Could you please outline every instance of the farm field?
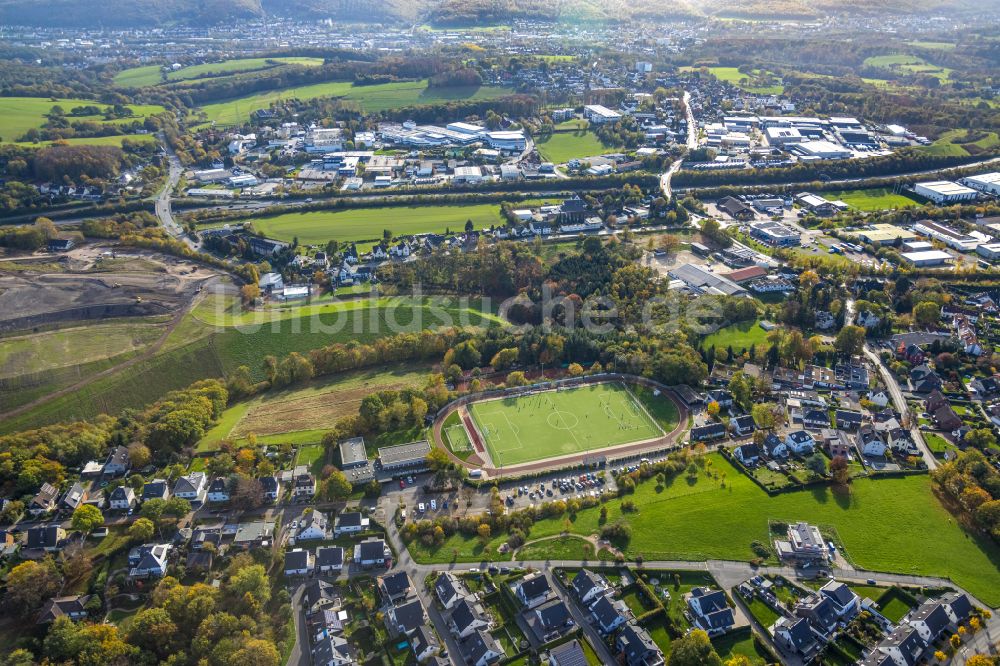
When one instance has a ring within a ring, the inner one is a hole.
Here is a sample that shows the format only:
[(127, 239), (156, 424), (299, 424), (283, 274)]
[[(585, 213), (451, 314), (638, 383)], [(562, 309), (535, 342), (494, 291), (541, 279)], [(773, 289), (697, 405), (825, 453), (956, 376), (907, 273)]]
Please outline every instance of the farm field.
[(867, 189), (859, 189), (825, 192), (821, 195), (829, 201), (840, 200), (857, 209), (864, 211), (875, 211), (919, 205), (916, 201), (905, 195), (892, 192), (892, 188), (871, 188)]
[(483, 435), (493, 463), (500, 466), (511, 465), (656, 438), (664, 434), (624, 385), (606, 383), (516, 397), (471, 403), (470, 412), (478, 428)]
[(242, 439), (252, 432), (258, 436), (281, 435), (327, 428), (340, 417), (356, 413), (363, 397), (373, 392), (422, 386), (430, 370), (430, 365), (402, 365), (398, 366), (344, 373), (315, 380), (302, 387), (267, 393), (236, 404), (225, 410), (218, 424), (208, 432), (198, 445), (200, 449), (210, 448), (224, 439)]
[[(188, 66), (168, 73), (166, 77), (168, 82), (195, 80), (210, 75), (228, 74), (269, 69), (277, 66), (291, 64), (310, 66), (323, 65), (323, 58), (305, 57), (283, 57), (265, 58), (254, 58), (233, 59), (225, 61)], [(114, 84), (121, 87), (137, 88), (155, 85), (163, 82), (160, 65), (151, 65), (123, 70), (114, 77)]]
[[(609, 524), (621, 518), (631, 523), (632, 536), (623, 549), (628, 558), (689, 560), (724, 559), (745, 561), (754, 556), (749, 545), (754, 541), (769, 542), (768, 521), (806, 521), (835, 531), (854, 565), (871, 570), (948, 577), (989, 605), (1000, 606), (1000, 547), (963, 529), (933, 495), (930, 478), (923, 476), (854, 480), (849, 496), (821, 487), (771, 497), (717, 454), (708, 455), (705, 470), (693, 484), (683, 477), (674, 477), (657, 492), (655, 480), (640, 484), (631, 498), (639, 511), (623, 515), (618, 501), (607, 502)], [(477, 561), (484, 556), (480, 540), (452, 536), (437, 548), (427, 548), (417, 540), (408, 545), (416, 561), (432, 563), (451, 561), (455, 549), (460, 560)], [(599, 532), (599, 508), (578, 512), (568, 531), (587, 536)], [(527, 538), (531, 539), (558, 534), (568, 528), (563, 516), (536, 522)], [(489, 543), (494, 554), (505, 537), (500, 534)], [(933, 539), (934, 548), (928, 547), (928, 539)]]
[[(108, 105), (92, 100), (61, 98), (56, 99), (36, 97), (0, 97), (0, 136), (4, 142), (13, 143), (29, 130), (40, 128), (47, 121), (46, 116), (54, 105), (61, 106), (67, 115), (73, 107), (86, 106), (95, 106), (103, 109)], [(138, 120), (165, 111), (161, 105), (128, 105), (134, 112), (134, 118), (106, 122), (116, 124)], [(121, 137), (100, 137), (88, 139), (74, 139), (76, 143), (106, 144), (111, 140), (120, 144)], [(101, 116), (76, 116), (71, 120), (104, 122)]]
[(493, 99), (510, 93), (510, 89), (486, 86), (475, 88), (428, 88), (426, 80), (414, 82), (397, 82), (365, 86), (355, 86), (350, 82), (328, 82), (293, 88), (263, 92), (207, 105), (201, 108), (207, 121), (225, 125), (245, 122), (251, 112), (267, 107), (280, 100), (294, 98), (305, 100), (322, 97), (338, 97), (357, 102), (363, 111), (374, 112), (410, 106), (428, 105), (452, 101)]
[[(398, 206), (284, 214), (272, 217), (254, 218), (253, 227), (268, 237), (289, 242), (296, 236), (301, 244), (324, 244), (330, 240), (345, 242), (382, 240), (383, 230), (388, 229), (398, 236), (425, 233), (461, 232), (470, 218), (477, 229), (502, 224), (499, 204), (491, 204), (420, 206)], [(536, 205), (542, 200), (518, 202), (524, 206)]]
[[(585, 129), (569, 132), (561, 132), (537, 139), (536, 146), (542, 159), (558, 164), (562, 164), (574, 158), (596, 157), (613, 149), (606, 145), (593, 133)], [(568, 121), (572, 123), (577, 123), (582, 121)]]
[(759, 326), (759, 321), (755, 320), (751, 322), (742, 322), (722, 328), (707, 336), (702, 340), (701, 347), (705, 349), (715, 346), (717, 350), (725, 350), (731, 346), (736, 353), (749, 349), (752, 345), (756, 345), (759, 350), (764, 351), (770, 346), (767, 340), (768, 332)]

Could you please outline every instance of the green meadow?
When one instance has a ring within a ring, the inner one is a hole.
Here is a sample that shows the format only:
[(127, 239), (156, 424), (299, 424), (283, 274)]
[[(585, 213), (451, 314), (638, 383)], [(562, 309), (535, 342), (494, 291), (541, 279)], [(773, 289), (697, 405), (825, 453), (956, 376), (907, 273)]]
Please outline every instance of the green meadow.
[[(194, 80), (211, 75), (237, 74), (243, 72), (263, 70), (290, 64), (310, 66), (323, 65), (323, 58), (303, 57), (283, 57), (265, 58), (251, 58), (233, 59), (219, 62), (194, 65), (171, 71), (166, 74), (166, 82)], [(121, 87), (132, 88), (146, 87), (159, 84), (164, 80), (160, 65), (150, 65), (123, 70), (114, 76), (114, 84)]]
[(329, 82), (257, 93), (203, 106), (201, 110), (208, 121), (220, 124), (234, 124), (246, 122), (253, 111), (269, 107), (273, 103), (282, 100), (295, 98), (305, 100), (324, 97), (334, 97), (357, 103), (364, 112), (376, 112), (409, 106), (430, 105), (453, 101), (476, 100), (487, 100), (510, 94), (510, 89), (486, 86), (473, 88), (429, 88), (426, 80), (414, 82), (397, 82), (364, 86), (354, 86), (352, 82)]
[[(4, 142), (15, 142), (30, 129), (39, 129), (47, 120), (46, 116), (55, 105), (61, 106), (67, 116), (72, 108), (82, 106), (95, 106), (103, 109), (108, 105), (92, 100), (60, 98), (20, 97), (0, 97), (0, 139)], [(133, 118), (104, 121), (102, 116), (90, 116), (68, 117), (70, 121), (92, 121), (110, 124), (119, 124), (143, 119), (148, 116), (163, 112), (164, 108), (158, 105), (129, 105), (134, 114)], [(72, 139), (69, 143), (103, 144), (120, 143), (122, 136), (82, 139)]]

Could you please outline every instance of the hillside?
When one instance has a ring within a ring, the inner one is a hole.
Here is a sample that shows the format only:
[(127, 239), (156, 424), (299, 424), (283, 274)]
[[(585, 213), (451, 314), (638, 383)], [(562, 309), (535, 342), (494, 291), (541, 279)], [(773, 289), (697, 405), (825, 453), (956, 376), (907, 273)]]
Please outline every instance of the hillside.
[[(876, 14), (880, 12), (939, 12), (946, 8), (951, 12), (985, 8), (984, 3), (971, 0), (888, 0), (874, 5), (866, 0), (683, 0), (673, 3), (663, 3), (656, 0), (386, 0), (376, 3), (364, 0), (109, 0), (99, 3), (87, 3), (80, 0), (51, 0), (43, 4), (33, 0), (0, 0), (0, 23), (64, 27), (81, 26), (133, 27), (216, 23), (228, 20), (272, 15), (303, 19), (323, 19), (410, 24), (426, 23), (440, 26), (485, 25), (502, 23), (521, 18), (571, 23), (702, 16), (774, 18), (809, 18), (845, 12)], [(987, 0), (986, 6), (1000, 7), (998, 0)]]

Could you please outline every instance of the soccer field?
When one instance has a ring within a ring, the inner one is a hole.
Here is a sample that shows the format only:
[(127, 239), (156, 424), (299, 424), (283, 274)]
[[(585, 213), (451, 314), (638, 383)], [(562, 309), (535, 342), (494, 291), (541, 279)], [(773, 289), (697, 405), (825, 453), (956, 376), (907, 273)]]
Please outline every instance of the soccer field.
[(521, 396), (470, 404), (471, 415), (484, 438), (493, 463), (497, 466), (506, 466), (657, 438), (665, 434), (623, 384), (607, 383), (560, 390), (550, 390)]

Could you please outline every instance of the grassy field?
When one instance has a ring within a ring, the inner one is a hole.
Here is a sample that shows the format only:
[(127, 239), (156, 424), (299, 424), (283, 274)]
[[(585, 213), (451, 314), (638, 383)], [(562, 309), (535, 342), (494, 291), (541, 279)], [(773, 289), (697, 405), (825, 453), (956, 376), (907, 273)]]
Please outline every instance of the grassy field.
[(744, 349), (748, 350), (752, 345), (756, 345), (759, 351), (764, 351), (770, 346), (767, 340), (768, 332), (759, 326), (759, 321), (743, 322), (722, 328), (705, 337), (701, 344), (702, 348), (707, 349), (713, 345), (718, 350), (724, 350), (731, 346), (736, 354)]
[(935, 50), (940, 50), (947, 51), (954, 50), (957, 45), (952, 42), (930, 41), (912, 41), (908, 43), (914, 47)]
[(891, 188), (870, 188), (866, 189), (860, 189), (824, 192), (822, 196), (829, 201), (840, 200), (857, 209), (867, 212), (914, 206), (920, 205), (915, 201), (904, 194), (894, 193)]
[(593, 560), (595, 556), (594, 546), (590, 542), (575, 536), (567, 536), (565, 537), (558, 537), (541, 542), (528, 544), (519, 549), (516, 555), (517, 559), (529, 561), (543, 559), (566, 560)]
[[(233, 59), (220, 62), (195, 65), (168, 72), (166, 81), (182, 81), (199, 79), (208, 75), (229, 74), (268, 69), (283, 64), (293, 64), (311, 66), (323, 65), (323, 59), (310, 57), (277, 57), (273, 58), (253, 58)], [(114, 77), (114, 84), (121, 87), (136, 88), (156, 85), (163, 81), (160, 65), (150, 65), (123, 70)]]
[[(742, 84), (741, 80), (753, 78), (739, 71), (738, 67), (725, 67), (717, 66), (708, 68), (709, 72), (721, 81), (727, 82), (744, 90), (755, 94), (766, 95), (781, 95), (784, 91), (784, 87), (781, 83), (768, 86), (755, 86), (751, 83)], [(700, 68), (688, 67), (682, 67), (680, 71), (693, 71)]]
[(44, 372), (73, 365), (85, 364), (141, 349), (158, 338), (164, 330), (164, 323), (152, 321), (123, 321), (114, 323), (83, 326), (8, 338), (0, 338), (0, 378)]
[(909, 54), (895, 54), (868, 57), (864, 62), (864, 66), (881, 68), (902, 74), (926, 74), (936, 77), (943, 83), (948, 80), (953, 70), (949, 68), (936, 66), (917, 56)]
[(664, 434), (623, 385), (607, 383), (556, 391), (548, 391), (534, 395), (473, 403), (470, 408), (471, 415), (486, 439), (486, 446), (495, 465), (510, 465), (655, 438)]
[(325, 429), (342, 416), (356, 414), (362, 398), (372, 392), (422, 386), (430, 370), (430, 366), (401, 365), (344, 373), (315, 380), (303, 386), (264, 394), (236, 404), (225, 410), (220, 420), (202, 439), (198, 446), (203, 450), (212, 448), (224, 439), (243, 439), (251, 432), (259, 436), (280, 436)]
[(1000, 136), (995, 132), (990, 132), (986, 136), (973, 141), (968, 141), (968, 130), (956, 129), (944, 133), (929, 146), (922, 146), (917, 149), (939, 156), (967, 156), (971, 152), (965, 147), (970, 145), (984, 150), (996, 147), (1000, 142)]
[(510, 89), (494, 87), (462, 88), (428, 88), (426, 80), (414, 82), (397, 82), (365, 86), (355, 86), (350, 82), (330, 82), (258, 93), (212, 104), (201, 107), (207, 120), (222, 124), (236, 124), (246, 122), (251, 112), (270, 106), (273, 102), (294, 98), (305, 100), (323, 97), (336, 97), (356, 102), (364, 112), (376, 112), (409, 106), (430, 105), (452, 101), (493, 99), (510, 93)]
[[(963, 529), (933, 495), (928, 476), (855, 480), (849, 494), (836, 493), (825, 487), (770, 496), (720, 456), (709, 455), (707, 470), (693, 484), (681, 476), (672, 480), (659, 490), (653, 480), (639, 485), (631, 497), (639, 512), (623, 515), (617, 501), (607, 503), (609, 524), (623, 517), (632, 525), (632, 537), (624, 549), (629, 558), (641, 555), (647, 560), (662, 559), (690, 560), (723, 559), (745, 561), (754, 556), (749, 545), (754, 541), (768, 542), (768, 521), (806, 521), (836, 531), (854, 565), (872, 570), (947, 577), (992, 606), (1000, 605), (1000, 547)], [(450, 561), (455, 551), (459, 560), (478, 561), (484, 556), (480, 541), (454, 536), (432, 550), (415, 541), (408, 546), (415, 559), (429, 563)], [(585, 536), (600, 531), (598, 508), (578, 512), (568, 530)], [(561, 517), (537, 522), (530, 531), (530, 539), (559, 534), (568, 528)], [(499, 534), (490, 544), (494, 553), (505, 537)]]
[[(91, 100), (60, 98), (12, 97), (0, 97), (0, 139), (5, 142), (16, 142), (27, 130), (40, 128), (47, 120), (46, 116), (55, 105), (61, 106), (66, 115), (75, 107), (92, 105), (104, 109), (107, 105)], [(135, 115), (131, 119), (112, 121), (103, 121), (102, 116), (82, 116), (69, 118), (72, 121), (85, 121), (106, 122), (116, 124), (138, 120), (165, 111), (161, 105), (129, 105)], [(121, 137), (101, 137), (88, 139), (75, 139), (70, 142), (96, 144), (120, 143)]]
[(724, 661), (740, 655), (746, 656), (755, 666), (767, 663), (770, 655), (758, 649), (752, 634), (748, 629), (744, 628), (713, 639), (712, 643), (716, 651)]
[(141, 407), (154, 401), (168, 391), (185, 387), (198, 380), (223, 377), (241, 365), (247, 365), (256, 381), (264, 379), (263, 360), (268, 354), (281, 358), (293, 351), (302, 353), (337, 342), (369, 342), (384, 336), (404, 332), (413, 332), (442, 325), (486, 325), (500, 321), (496, 315), (482, 310), (477, 302), (463, 304), (430, 299), (386, 298), (290, 307), (266, 312), (255, 323), (255, 313), (239, 314), (232, 309), (236, 301), (232, 297), (210, 294), (186, 317), (155, 356), (94, 382), (77, 392), (62, 396), (23, 414), (0, 422), (0, 432), (9, 432), (58, 421), (92, 417), (102, 412), (116, 414), (126, 407)]
[[(393, 206), (345, 210), (298, 213), (288, 213), (271, 217), (255, 218), (253, 222), (254, 228), (268, 237), (289, 242), (296, 236), (301, 244), (324, 244), (330, 240), (337, 240), (343, 242), (382, 239), (384, 229), (390, 229), (396, 236), (426, 233), (462, 232), (467, 221), (471, 220), (477, 229), (503, 224), (498, 204), (485, 204), (463, 205), (459, 204), (442, 206)], [(539, 201), (519, 202), (519, 206), (533, 206)]]
[[(69, 145), (121, 146), (125, 139), (135, 142), (144, 143), (153, 143), (157, 140), (153, 134), (129, 134), (127, 135), (118, 135), (98, 137), (77, 137), (60, 140), (60, 143), (65, 143)], [(53, 145), (56, 141), (42, 141), (40, 142), (16, 142), (16, 145), (27, 147), (40, 147)]]
[(542, 159), (559, 164), (564, 163), (572, 159), (596, 156), (606, 153), (613, 148), (606, 145), (593, 133), (584, 129), (571, 132), (554, 133), (546, 137), (542, 137), (536, 140), (536, 146)]

